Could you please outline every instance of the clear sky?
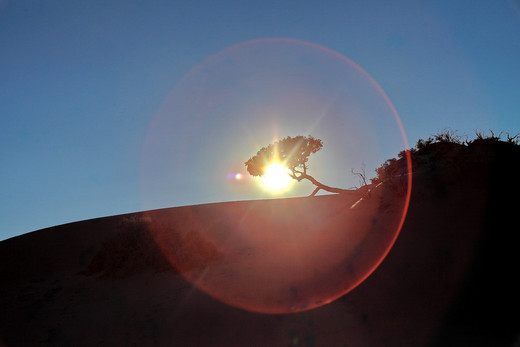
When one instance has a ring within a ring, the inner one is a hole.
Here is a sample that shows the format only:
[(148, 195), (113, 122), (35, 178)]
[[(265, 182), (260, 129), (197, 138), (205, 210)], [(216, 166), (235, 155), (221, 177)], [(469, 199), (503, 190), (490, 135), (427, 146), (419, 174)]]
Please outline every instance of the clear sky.
[[(149, 144), (157, 120), (172, 96), (208, 58), (233, 45), (258, 38), (288, 38), (313, 43), (348, 57), (373, 77), (390, 98), (402, 121), (410, 144), (446, 128), (456, 129), (461, 134), (471, 135), (477, 130), (520, 132), (520, 5), (517, 0), (427, 1), (140, 1), (34, 1), (0, 0), (0, 240), (42, 228), (75, 221), (154, 208), (254, 198), (255, 192), (221, 186), (214, 190), (196, 185), (196, 179), (211, 171), (203, 157), (192, 156), (189, 164), (158, 175), (146, 161), (153, 157)], [(173, 150), (168, 160), (178, 162), (179, 156), (212, 148), (213, 143), (196, 143), (195, 137), (222, 131), (223, 119), (218, 127), (206, 119), (196, 128), (180, 115), (171, 138), (181, 134), (192, 138), (191, 144)], [(257, 148), (241, 148), (244, 154), (254, 155)], [(385, 159), (398, 155), (380, 149)], [(333, 149), (326, 146), (315, 158)], [(162, 182), (177, 182), (166, 187)], [(248, 160), (237, 156), (237, 162)]]

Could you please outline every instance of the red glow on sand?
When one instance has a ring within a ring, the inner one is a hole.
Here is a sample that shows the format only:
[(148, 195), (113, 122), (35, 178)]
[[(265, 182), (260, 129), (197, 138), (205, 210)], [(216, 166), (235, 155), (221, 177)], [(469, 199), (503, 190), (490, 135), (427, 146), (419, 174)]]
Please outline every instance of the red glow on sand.
[[(165, 192), (155, 178), (158, 171), (165, 177), (200, 171), (200, 163), (214, 162), (221, 166), (192, 182), (192, 193), (218, 192), (223, 200), (245, 200), (239, 192), (253, 192), (254, 180), (246, 179), (235, 164), (238, 155), (244, 162), (251, 153), (243, 149), (266, 145), (272, 135), (314, 135), (323, 139), (327, 147), (312, 163), (322, 176), (342, 182), (348, 169), (335, 166), (369, 159), (373, 165), (381, 165), (386, 158), (377, 157), (388, 148), (409, 149), (402, 122), (387, 95), (372, 77), (357, 64), (339, 53), (322, 46), (300, 40), (272, 38), (249, 41), (235, 45), (215, 54), (193, 69), (179, 82), (151, 124), (143, 156), (143, 191), (152, 202)], [(150, 211), (150, 231), (168, 260), (186, 279), (211, 296), (230, 305), (256, 312), (280, 314), (303, 311), (321, 306), (346, 294), (360, 284), (379, 266), (397, 239), (409, 207), (412, 179), (410, 153), (405, 152), (406, 169), (399, 184), (385, 183), (373, 189), (370, 195), (356, 194), (290, 199), (247, 201), (179, 207), (168, 213)], [(184, 149), (175, 159), (169, 155), (180, 148)], [(218, 180), (209, 176), (218, 171)], [(173, 136), (183, 123), (183, 131)], [(208, 145), (200, 146), (200, 137)], [(178, 192), (170, 187), (172, 196)]]
[(217, 299), (233, 306), (256, 312), (276, 314), (296, 312), (316, 308), (332, 301), (352, 290), (374, 271), (389, 251), (399, 232), (407, 202), (406, 196), (393, 194), (380, 187), (354, 208), (350, 208), (359, 197), (329, 196), (295, 199), (266, 200), (203, 205), (177, 208), (174, 213), (169, 215), (159, 212), (150, 212), (151, 230), (160, 247), (171, 263), (183, 276), (200, 289)]

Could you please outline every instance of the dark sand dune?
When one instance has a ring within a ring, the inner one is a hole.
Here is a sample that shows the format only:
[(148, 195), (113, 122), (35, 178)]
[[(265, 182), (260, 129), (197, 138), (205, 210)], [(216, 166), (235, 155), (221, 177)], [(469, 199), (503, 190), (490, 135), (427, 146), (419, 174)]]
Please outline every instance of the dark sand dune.
[[(430, 151), (417, 161), (409, 212), (400, 235), (387, 257), (371, 276), (348, 294), (324, 306), (304, 312), (277, 315), (254, 313), (227, 305), (197, 289), (173, 268), (147, 225), (163, 216), (173, 216), (181, 226), (188, 217), (174, 209), (169, 209), (89, 220), (41, 230), (0, 242), (0, 345), (13, 346), (44, 345), (77, 345), (242, 346), (511, 346), (519, 339), (520, 323), (518, 316), (520, 286), (517, 281), (519, 270), (517, 234), (518, 230), (518, 148), (473, 147), (454, 150)], [(276, 203), (302, 206), (310, 213), (341, 211), (341, 206), (349, 206), (356, 199), (334, 196), (261, 202), (266, 209), (277, 210)], [(195, 238), (186, 245), (198, 245), (196, 258), (186, 253), (183, 271), (190, 271), (219, 258), (219, 251)], [(227, 209), (233, 212), (259, 202), (240, 202), (192, 207), (204, 212), (209, 219), (218, 217), (217, 210)]]

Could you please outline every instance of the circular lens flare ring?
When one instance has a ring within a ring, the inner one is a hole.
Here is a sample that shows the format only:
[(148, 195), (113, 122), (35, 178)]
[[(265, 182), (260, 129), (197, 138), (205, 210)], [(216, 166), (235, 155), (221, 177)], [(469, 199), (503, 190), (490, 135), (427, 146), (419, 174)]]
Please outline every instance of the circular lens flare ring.
[[(313, 43), (285, 38), (270, 38), (243, 42), (220, 51), (195, 67), (176, 85), (151, 123), (143, 150), (142, 187), (144, 203), (148, 210), (157, 209), (161, 200), (169, 206), (178, 189), (169, 182), (184, 180), (186, 188), (192, 187), (192, 193), (207, 192), (223, 201), (258, 199), (258, 189), (277, 197), (305, 196), (310, 182), (298, 184), (285, 172), (282, 176), (290, 182), (287, 188), (277, 190), (268, 187), (262, 177), (251, 177), (244, 171), (238, 170), (237, 160), (245, 160), (251, 153), (242, 149), (266, 144), (282, 135), (312, 135), (326, 141), (326, 150), (312, 160), (312, 176), (327, 184), (349, 187), (347, 171), (362, 160), (376, 167), (389, 157), (384, 153), (409, 148), (402, 122), (387, 95), (372, 77), (357, 64), (339, 53)], [(156, 213), (149, 227), (157, 243), (170, 262), (188, 281), (211, 296), (227, 304), (255, 312), (284, 313), (303, 311), (324, 305), (347, 293), (361, 283), (378, 267), (392, 247), (404, 222), (409, 205), (412, 181), (410, 153), (406, 151), (406, 175), (402, 176), (403, 190), (396, 193), (386, 185), (380, 186), (353, 208), (348, 208), (349, 197), (334, 196), (315, 199), (273, 199), (178, 208), (177, 213)], [(200, 164), (211, 161), (221, 165), (212, 170), (218, 177), (207, 175), (185, 177), (185, 172), (200, 172)], [(198, 140), (202, 135), (211, 146), (202, 146)], [(227, 184), (217, 184), (227, 175)], [(283, 159), (276, 157), (278, 164), (284, 164)]]

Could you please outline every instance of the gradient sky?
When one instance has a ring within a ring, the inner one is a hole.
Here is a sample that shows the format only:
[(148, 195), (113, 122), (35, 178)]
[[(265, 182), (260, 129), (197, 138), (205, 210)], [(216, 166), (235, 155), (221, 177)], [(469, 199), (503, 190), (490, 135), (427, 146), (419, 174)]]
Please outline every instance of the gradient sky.
[[(389, 97), (399, 114), (411, 144), (446, 128), (456, 129), (461, 135), (472, 135), (477, 130), (520, 132), (520, 7), (519, 1), (483, 0), (461, 1), (192, 1), (13, 1), (0, 0), (0, 240), (42, 228), (74, 221), (143, 210), (142, 190), (143, 147), (151, 124), (169, 94), (188, 72), (209, 57), (232, 45), (257, 38), (291, 38), (311, 42), (342, 54), (358, 64), (376, 80)], [(166, 200), (157, 200), (155, 208), (228, 200), (229, 196), (209, 196), (207, 190), (184, 190), (182, 185)], [(179, 173), (175, 180), (180, 181), (199, 173), (189, 170)], [(238, 193), (231, 198), (242, 199)]]

